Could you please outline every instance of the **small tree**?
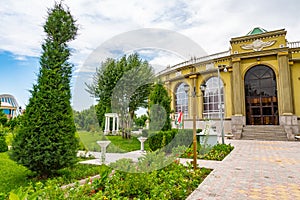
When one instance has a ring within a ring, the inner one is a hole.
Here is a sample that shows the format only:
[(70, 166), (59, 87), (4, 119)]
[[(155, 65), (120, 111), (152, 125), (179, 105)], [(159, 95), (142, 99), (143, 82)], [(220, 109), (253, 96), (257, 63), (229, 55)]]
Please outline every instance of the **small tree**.
[(150, 124), (149, 129), (152, 130), (162, 130), (164, 131), (171, 130), (171, 121), (170, 117), (171, 111), (170, 102), (171, 104), (171, 99), (168, 94), (168, 92), (161, 83), (157, 83), (154, 87), (150, 94), (149, 98), (150, 102), (149, 104), (150, 108)]
[(70, 50), (66, 44), (76, 38), (75, 37), (78, 29), (73, 18), (68, 9), (65, 9), (62, 3), (55, 3), (54, 8), (48, 10), (48, 17), (43, 29), (47, 35), (44, 44), (42, 45), (43, 53), (40, 59), (40, 69), (37, 80), (37, 84), (33, 86), (31, 93), (31, 97), (28, 104), (19, 130), (14, 139), (12, 157), (19, 163), (38, 173), (40, 176), (46, 177), (60, 169), (75, 163), (78, 142), (75, 136), (75, 126), (70, 101), (71, 97), (70, 82), (72, 74), (72, 66), (68, 61), (70, 54)]

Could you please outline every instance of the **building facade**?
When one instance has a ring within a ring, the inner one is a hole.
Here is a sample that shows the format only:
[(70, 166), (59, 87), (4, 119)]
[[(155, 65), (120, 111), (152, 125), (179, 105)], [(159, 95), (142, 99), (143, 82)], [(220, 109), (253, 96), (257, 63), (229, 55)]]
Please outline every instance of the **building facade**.
[(15, 117), (21, 113), (21, 109), (18, 104), (14, 96), (7, 94), (0, 94), (0, 111), (4, 112), (6, 115), (8, 119), (14, 118)]
[(175, 113), (183, 112), (185, 121), (184, 125), (186, 129), (192, 127), (193, 116), (195, 116), (197, 128), (203, 128), (205, 120), (209, 119), (214, 121), (217, 129), (222, 129), (226, 133), (232, 133), (235, 138), (241, 138), (243, 129), (250, 126), (264, 126), (283, 127), (288, 139), (294, 138), (294, 135), (299, 133), (300, 115), (300, 42), (288, 42), (286, 38), (287, 31), (284, 29), (272, 31), (267, 31), (261, 28), (254, 28), (245, 36), (230, 39), (231, 49), (227, 51), (199, 58), (194, 58), (188, 61), (167, 68), (158, 74), (159, 78), (163, 81), (172, 99), (171, 106)]

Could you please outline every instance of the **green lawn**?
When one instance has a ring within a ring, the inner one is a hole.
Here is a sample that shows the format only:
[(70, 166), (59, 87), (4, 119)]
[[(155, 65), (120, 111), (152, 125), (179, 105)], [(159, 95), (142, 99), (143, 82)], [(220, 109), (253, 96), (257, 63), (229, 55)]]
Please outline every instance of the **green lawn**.
[[(140, 143), (137, 138), (138, 137), (133, 136), (129, 139), (124, 139), (120, 136), (105, 136), (105, 140), (110, 140), (111, 142), (107, 149), (107, 152), (114, 153), (120, 153), (133, 151), (138, 150), (140, 150)], [(87, 150), (92, 151), (96, 151), (100, 152), (101, 151), (100, 147), (96, 142), (103, 139), (102, 135), (99, 133), (82, 132), (78, 132), (81, 141)], [(147, 140), (145, 143), (145, 150), (150, 150)]]
[(20, 186), (24, 186), (28, 184), (27, 176), (33, 173), (31, 173), (31, 172), (24, 167), (9, 159), (9, 156), (5, 153), (0, 153), (0, 164), (1, 168), (0, 173), (0, 192), (6, 193), (13, 189), (15, 189), (19, 187)]
[[(0, 194), (2, 193), (6, 194), (12, 190), (19, 188), (21, 186), (26, 186), (30, 184), (30, 182), (34, 182), (41, 181), (36, 179), (33, 175), (34, 175), (31, 171), (24, 167), (18, 164), (10, 159), (7, 152), (5, 153), (0, 153), (0, 164), (1, 168), (0, 173)], [(48, 179), (56, 180), (57, 183), (62, 185), (74, 182), (81, 179), (96, 175), (107, 169), (107, 166), (89, 165), (77, 164), (73, 167), (70, 167), (59, 170), (57, 175)], [(42, 180), (43, 183), (46, 180)], [(0, 197), (1, 200), (1, 194)]]

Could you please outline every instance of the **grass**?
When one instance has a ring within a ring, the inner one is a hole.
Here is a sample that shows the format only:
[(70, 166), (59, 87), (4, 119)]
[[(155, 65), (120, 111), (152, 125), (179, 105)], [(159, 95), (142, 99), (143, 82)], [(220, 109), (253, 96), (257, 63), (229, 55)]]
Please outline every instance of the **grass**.
[[(27, 168), (20, 165), (10, 159), (7, 152), (3, 153), (0, 153), (0, 164), (1, 168), (0, 173), (0, 193), (6, 194), (12, 190), (16, 189), (22, 186), (26, 186), (30, 184), (35, 182), (40, 181), (44, 182), (45, 180), (39, 180), (35, 178), (34, 173), (27, 169)], [(71, 183), (81, 179), (96, 175), (107, 169), (107, 166), (89, 165), (77, 164), (72, 167), (65, 168), (58, 171), (56, 175), (48, 179), (56, 180), (57, 183), (61, 185)], [(1, 200), (1, 194), (0, 197)]]
[(7, 153), (0, 153), (0, 167), (1, 165), (0, 175), (1, 179), (0, 180), (0, 192), (6, 193), (21, 186), (26, 186), (28, 183), (27, 177), (32, 174), (32, 172), (24, 167), (9, 159), (9, 157)]
[[(107, 147), (107, 152), (112, 153), (121, 153), (133, 151), (138, 150), (140, 150), (140, 143), (137, 137), (133, 136), (129, 139), (123, 139), (122, 136), (105, 136), (105, 138), (99, 133), (84, 132), (82, 131), (83, 132), (78, 132), (79, 137), (82, 143), (87, 150), (100, 152), (101, 150), (100, 146), (96, 143), (97, 141), (106, 139), (111, 141), (111, 144)], [(147, 140), (145, 143), (145, 151), (150, 150)]]

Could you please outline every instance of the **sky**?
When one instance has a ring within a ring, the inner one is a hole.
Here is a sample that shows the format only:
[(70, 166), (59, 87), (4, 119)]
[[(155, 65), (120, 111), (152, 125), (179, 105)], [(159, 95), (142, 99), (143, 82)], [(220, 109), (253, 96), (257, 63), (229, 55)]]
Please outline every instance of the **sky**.
[[(79, 27), (79, 33), (76, 39), (69, 44), (72, 49), (72, 56), (69, 61), (74, 64), (72, 83), (73, 98), (72, 103), (75, 110), (83, 110), (96, 102), (85, 90), (85, 83), (90, 83), (96, 68), (108, 57), (118, 58), (124, 54), (129, 54), (136, 51), (153, 66), (157, 72), (168, 66), (196, 57), (228, 50), (230, 46), (230, 38), (246, 35), (253, 27), (261, 27), (269, 31), (281, 29), (287, 29), (287, 41), (300, 41), (300, 0), (274, 0), (270, 1), (252, 0), (152, 0), (145, 1), (135, 0), (123, 1), (119, 0), (64, 0), (64, 4), (68, 6)], [(36, 81), (39, 68), (39, 58), (42, 52), (41, 48), (45, 35), (43, 28), (47, 15), (47, 9), (53, 7), (55, 1), (49, 0), (27, 0), (23, 1), (7, 0), (0, 0), (0, 94), (13, 94), (20, 105), (25, 107), (30, 97), (30, 90)]]

